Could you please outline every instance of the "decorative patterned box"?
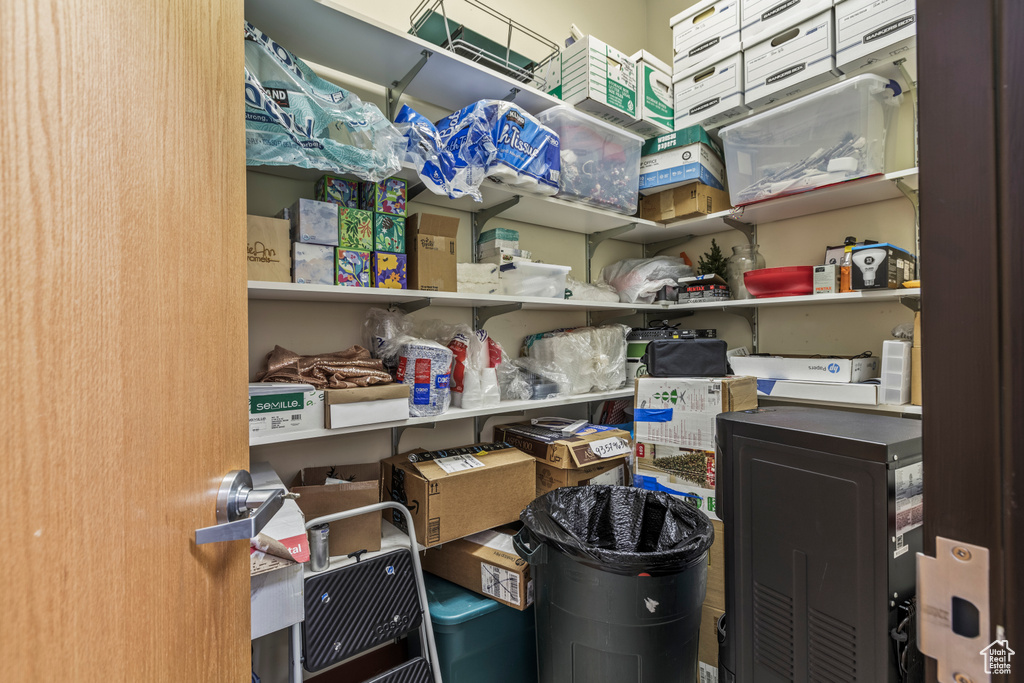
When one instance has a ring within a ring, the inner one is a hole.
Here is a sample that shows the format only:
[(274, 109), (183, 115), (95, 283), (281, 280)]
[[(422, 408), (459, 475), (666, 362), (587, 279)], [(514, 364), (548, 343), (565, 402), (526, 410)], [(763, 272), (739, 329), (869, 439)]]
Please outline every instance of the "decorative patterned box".
[(374, 221), (373, 240), (373, 250), (383, 252), (406, 253), (405, 238), (405, 218), (379, 213), (375, 213), (373, 217)]
[(341, 206), (355, 209), (359, 208), (359, 181), (352, 180), (330, 175), (325, 175), (315, 184), (315, 198), (319, 201), (330, 202)]
[(379, 183), (365, 182), (361, 183), (360, 208), (386, 214), (403, 217), (407, 215), (406, 203), (407, 199), (407, 182), (400, 178), (389, 178)]
[(339, 207), (339, 247), (343, 249), (349, 249), (365, 251), (371, 251), (374, 247), (373, 231), (374, 219), (372, 212), (353, 208)]
[(373, 267), (374, 273), (373, 286), (381, 288), (407, 289), (407, 255), (399, 253), (373, 252)]
[(338, 208), (336, 204), (308, 199), (299, 199), (288, 208), (281, 211), (277, 217), (290, 219), (293, 241), (297, 242), (330, 246), (338, 246)]
[(304, 284), (331, 285), (335, 283), (334, 276), (334, 260), (335, 248), (328, 246), (295, 242), (292, 246), (292, 268), (293, 282)]
[(337, 253), (335, 275), (335, 280), (338, 285), (361, 287), (369, 287), (371, 278), (371, 254), (366, 251), (344, 249), (338, 248)]

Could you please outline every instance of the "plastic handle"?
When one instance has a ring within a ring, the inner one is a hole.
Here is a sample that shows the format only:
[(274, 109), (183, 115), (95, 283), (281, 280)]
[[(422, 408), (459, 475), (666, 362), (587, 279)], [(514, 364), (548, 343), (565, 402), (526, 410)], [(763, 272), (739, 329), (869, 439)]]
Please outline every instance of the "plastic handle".
[(528, 546), (528, 540), (529, 532), (524, 528), (519, 531), (513, 538), (513, 545), (520, 557), (532, 565), (539, 565), (546, 563), (546, 546), (541, 544), (531, 551)]

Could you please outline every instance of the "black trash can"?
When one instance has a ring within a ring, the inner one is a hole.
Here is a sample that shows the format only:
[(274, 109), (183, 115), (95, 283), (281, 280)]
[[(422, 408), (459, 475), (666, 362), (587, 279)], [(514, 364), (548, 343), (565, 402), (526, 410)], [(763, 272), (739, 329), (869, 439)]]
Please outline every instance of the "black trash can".
[(513, 539), (518, 554), (529, 562), (536, 587), (535, 606), (539, 683), (693, 683), (697, 682), (698, 640), (707, 576), (707, 552), (713, 542), (714, 528), (703, 513), (665, 493), (618, 486), (583, 486), (557, 489), (535, 500), (520, 516), (525, 528)]

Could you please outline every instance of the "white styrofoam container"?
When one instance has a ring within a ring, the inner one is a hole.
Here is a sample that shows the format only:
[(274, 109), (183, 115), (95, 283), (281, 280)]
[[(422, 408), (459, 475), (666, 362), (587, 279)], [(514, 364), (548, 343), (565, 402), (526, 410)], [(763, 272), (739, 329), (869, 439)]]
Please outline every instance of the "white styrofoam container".
[(560, 96), (563, 101), (604, 120), (626, 127), (637, 119), (637, 70), (632, 60), (624, 53), (591, 36), (585, 36), (561, 52)]
[(839, 70), (848, 72), (863, 68), (883, 59), (893, 61), (912, 50), (916, 43), (916, 0), (840, 0), (835, 7), (836, 41), (836, 65)]
[(740, 0), (703, 0), (671, 18), (670, 23), (673, 34), (673, 73), (684, 73), (704, 65), (709, 65), (741, 49), (740, 26)]
[(671, 68), (646, 50), (641, 50), (629, 57), (637, 64), (637, 121), (626, 128), (631, 131), (648, 138), (670, 132), (674, 129), (674, 117)]
[(503, 294), (507, 295), (552, 298), (564, 299), (567, 276), (571, 269), (570, 266), (519, 261), (507, 264), (503, 264), (500, 268), (500, 278)]
[(802, 17), (816, 14), (833, 8), (834, 0), (741, 0), (741, 34), (744, 45), (748, 46), (782, 30), (789, 28), (801, 21)]
[(757, 379), (757, 395), (780, 399), (794, 399), (868, 405), (878, 405), (878, 385), (874, 384), (816, 382), (807, 382), (787, 380)]
[(711, 65), (673, 76), (675, 129), (679, 130), (695, 125), (712, 128), (749, 110), (745, 103), (742, 52), (737, 52)]
[(888, 80), (871, 73), (848, 79), (817, 92), (748, 118), (720, 131), (732, 203), (737, 206), (772, 197), (802, 192), (822, 186), (884, 172), (886, 136), (899, 105)]
[(733, 356), (729, 359), (735, 374), (752, 376), (761, 379), (775, 379), (840, 383), (858, 383), (879, 377), (879, 359), (875, 357), (848, 359), (837, 359), (802, 357), (758, 356)]
[(831, 9), (815, 15), (805, 16), (799, 23), (774, 33), (764, 33), (764, 40), (752, 45), (744, 40), (744, 86), (745, 102), (751, 109), (789, 99), (836, 78), (834, 29)]
[(900, 405), (909, 403), (911, 396), (911, 353), (912, 345), (910, 341), (890, 340), (883, 342), (881, 381), (879, 392), (879, 402), (883, 404)]
[(315, 390), (312, 385), (304, 384), (274, 383), (254, 383), (249, 385), (249, 437), (259, 437), (324, 428), (324, 390)]

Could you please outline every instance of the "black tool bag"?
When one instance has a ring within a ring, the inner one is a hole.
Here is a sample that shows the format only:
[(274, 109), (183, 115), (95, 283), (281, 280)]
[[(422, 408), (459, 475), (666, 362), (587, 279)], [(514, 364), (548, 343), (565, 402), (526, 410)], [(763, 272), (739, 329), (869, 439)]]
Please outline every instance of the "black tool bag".
[(655, 377), (720, 377), (732, 374), (727, 358), (727, 344), (725, 340), (698, 338), (696, 339), (670, 339), (654, 340), (649, 343), (641, 362), (645, 364), (649, 375)]

